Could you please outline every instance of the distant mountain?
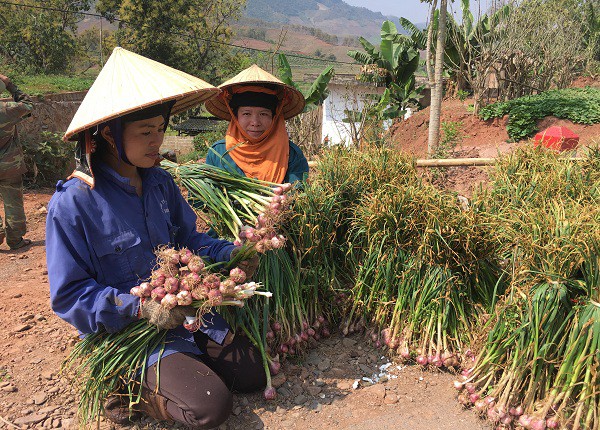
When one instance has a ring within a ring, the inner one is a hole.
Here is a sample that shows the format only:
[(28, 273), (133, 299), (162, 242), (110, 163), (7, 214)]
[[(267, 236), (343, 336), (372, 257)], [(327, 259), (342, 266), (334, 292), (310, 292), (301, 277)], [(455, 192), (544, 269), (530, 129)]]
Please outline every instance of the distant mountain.
[(370, 40), (379, 39), (381, 25), (384, 20), (389, 19), (399, 26), (397, 17), (384, 15), (378, 12), (374, 12), (362, 7), (351, 6), (341, 0), (247, 0), (246, 9), (244, 15), (249, 18), (253, 18), (275, 23), (303, 25), (320, 29), (328, 33), (339, 37), (352, 36), (363, 36)]

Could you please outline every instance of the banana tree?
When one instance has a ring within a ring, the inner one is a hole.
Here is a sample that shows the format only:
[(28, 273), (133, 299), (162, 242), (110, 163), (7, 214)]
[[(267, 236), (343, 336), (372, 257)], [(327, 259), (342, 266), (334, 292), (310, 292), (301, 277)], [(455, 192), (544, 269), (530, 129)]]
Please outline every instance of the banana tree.
[(329, 94), (328, 85), (334, 74), (334, 70), (332, 66), (326, 67), (317, 77), (313, 82), (307, 91), (302, 91), (299, 86), (293, 79), (291, 67), (284, 53), (278, 54), (278, 74), (280, 79), (285, 83), (301, 91), (305, 99), (305, 115), (299, 115), (287, 121), (287, 128), (292, 140), (302, 148), (306, 156), (310, 157), (317, 154), (322, 151), (320, 128), (322, 121), (321, 115), (319, 111), (311, 112), (322, 105)]
[[(414, 75), (419, 66), (419, 48), (416, 42), (409, 37), (399, 33), (393, 21), (385, 20), (382, 25), (380, 34), (382, 39), (378, 48), (363, 37), (358, 37), (364, 51), (350, 50), (347, 55), (363, 65), (361, 79), (368, 82), (373, 82), (379, 85), (384, 86), (390, 90), (390, 102), (398, 107), (398, 111), (402, 111), (411, 104), (418, 102), (418, 95), (409, 99), (407, 96), (415, 93)], [(407, 84), (412, 87), (406, 89)]]
[[(405, 114), (407, 110), (402, 110), (396, 105), (391, 102), (391, 91), (387, 87), (379, 99), (373, 98), (365, 100), (364, 109), (360, 111), (348, 109), (344, 110), (345, 117), (342, 121), (346, 126), (353, 144), (355, 147), (360, 148), (363, 140), (382, 146), (384, 143), (382, 138), (383, 134), (383, 129), (382, 125)], [(397, 91), (409, 91), (409, 90), (398, 87)], [(393, 82), (391, 85), (397, 87)]]
[(293, 80), (291, 67), (284, 53), (280, 53), (278, 57), (278, 70), (280, 79), (285, 83), (301, 91), (304, 96), (306, 104), (304, 111), (305, 112), (312, 110), (321, 105), (329, 95), (328, 86), (329, 83), (334, 74), (333, 66), (326, 67), (317, 77), (306, 92), (302, 91), (297, 84)]
[[(476, 20), (470, 9), (470, 0), (461, 0), (462, 20), (459, 24), (450, 14), (447, 18), (447, 28), (446, 45), (444, 53), (444, 66), (449, 78), (454, 84), (455, 95), (460, 91), (476, 90), (472, 81), (482, 74), (482, 69), (480, 65), (484, 57), (491, 57), (485, 53), (490, 49), (492, 43), (488, 39), (497, 33), (496, 29), (501, 21), (507, 17), (511, 8), (507, 5), (500, 7), (490, 15), (484, 13)], [(439, 14), (437, 10), (432, 20), (433, 34), (437, 34), (437, 30), (439, 19)], [(435, 40), (433, 46), (435, 47)]]

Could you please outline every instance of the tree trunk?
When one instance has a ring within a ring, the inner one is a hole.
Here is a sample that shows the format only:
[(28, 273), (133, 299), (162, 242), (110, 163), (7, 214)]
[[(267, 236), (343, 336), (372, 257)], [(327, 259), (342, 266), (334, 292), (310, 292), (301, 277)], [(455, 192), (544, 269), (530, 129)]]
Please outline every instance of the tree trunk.
[(433, 60), (432, 56), (432, 52), (434, 20), (435, 12), (437, 5), (437, 0), (433, 0), (430, 10), (429, 19), (429, 26), (427, 35), (426, 50), (426, 66), (427, 76), (431, 89), (435, 79), (434, 74), (432, 67), (432, 62)]
[(443, 69), (446, 28), (447, 6), (447, 0), (440, 0), (440, 9), (436, 50), (434, 78), (433, 85), (431, 85), (431, 100), (428, 145), (428, 154), (430, 157), (434, 154), (438, 147), (440, 135), (440, 126), (441, 106), (443, 95), (443, 84), (442, 77)]

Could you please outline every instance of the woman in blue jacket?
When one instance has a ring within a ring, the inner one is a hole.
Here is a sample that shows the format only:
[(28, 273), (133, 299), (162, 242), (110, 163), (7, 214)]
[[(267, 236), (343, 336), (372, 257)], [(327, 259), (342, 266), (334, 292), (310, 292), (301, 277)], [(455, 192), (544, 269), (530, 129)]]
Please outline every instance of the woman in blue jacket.
[[(167, 312), (151, 299), (144, 302), (129, 293), (131, 288), (149, 277), (156, 263), (154, 251), (159, 246), (186, 247), (215, 262), (226, 262), (237, 249), (231, 242), (212, 238), (196, 230), (196, 217), (169, 174), (155, 166), (159, 160), (159, 151), (171, 113), (183, 110), (201, 102), (215, 93), (215, 89), (203, 81), (117, 47), (82, 103), (65, 135), (65, 139), (77, 139), (77, 168), (67, 182), (59, 182), (49, 204), (46, 231), (46, 245), (51, 304), (54, 311), (84, 334), (101, 331), (116, 332), (140, 318), (145, 318), (160, 328), (169, 330), (160, 363), (160, 383), (157, 388), (157, 350), (150, 356), (142, 393), (142, 400), (133, 413), (120, 396), (109, 397), (105, 404), (105, 413), (112, 421), (123, 424), (138, 417), (142, 411), (156, 419), (175, 421), (196, 429), (213, 428), (227, 419), (233, 406), (230, 389), (247, 392), (263, 388), (266, 380), (259, 353), (245, 337), (233, 335), (225, 321), (217, 313), (213, 314), (202, 329), (194, 333), (183, 327), (185, 312), (180, 305)], [(256, 269), (257, 258), (240, 264), (250, 274)], [(119, 76), (120, 70), (140, 71), (138, 76)], [(112, 98), (121, 98), (115, 103), (105, 103)], [(136, 94), (136, 88), (144, 88), (143, 93)], [(153, 85), (143, 85), (149, 79)]]
[(289, 139), (284, 121), (295, 116), (303, 111), (305, 103), (303, 95), (296, 89), (285, 84), (255, 64), (219, 86), (223, 93), (205, 103), (207, 110), (217, 117), (230, 121), (225, 138), (213, 144), (207, 156), (206, 163), (242, 174), (246, 176), (276, 183), (302, 181), (308, 173), (309, 169), (307, 161), (300, 148)]

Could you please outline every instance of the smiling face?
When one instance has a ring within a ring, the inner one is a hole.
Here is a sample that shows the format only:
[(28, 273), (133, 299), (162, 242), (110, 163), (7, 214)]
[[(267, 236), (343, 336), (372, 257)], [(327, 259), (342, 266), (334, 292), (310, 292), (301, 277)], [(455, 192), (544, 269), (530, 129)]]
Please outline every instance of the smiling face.
[(273, 115), (271, 110), (263, 107), (249, 106), (242, 106), (238, 108), (237, 115), (237, 119), (240, 126), (246, 134), (255, 139), (260, 137), (270, 126), (273, 120)]
[(123, 130), (123, 148), (126, 156), (132, 165), (143, 168), (153, 167), (159, 156), (159, 150), (164, 140), (165, 124), (165, 120), (163, 116), (157, 116), (152, 118), (126, 123)]

